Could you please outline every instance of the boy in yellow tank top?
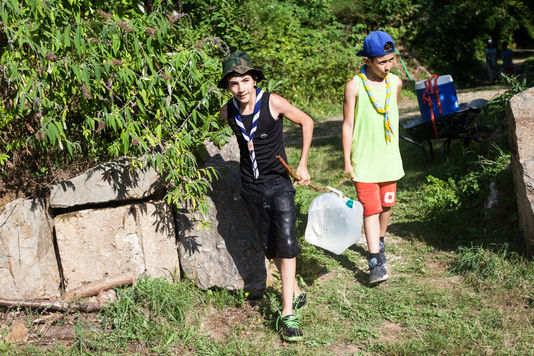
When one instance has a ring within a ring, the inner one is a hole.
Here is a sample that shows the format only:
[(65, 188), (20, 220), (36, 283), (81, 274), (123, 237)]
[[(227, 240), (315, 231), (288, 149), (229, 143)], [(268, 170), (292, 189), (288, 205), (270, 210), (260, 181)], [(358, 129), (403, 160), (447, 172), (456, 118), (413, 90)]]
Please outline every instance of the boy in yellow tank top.
[(399, 148), (399, 125), (398, 102), (402, 86), (401, 79), (390, 72), (395, 60), (395, 53), (394, 41), (390, 35), (381, 31), (374, 31), (365, 38), (363, 48), (357, 55), (362, 56), (365, 64), (357, 75), (346, 84), (343, 108), (344, 119), (342, 129), (342, 139), (344, 159), (344, 169), (354, 182), (358, 199), (362, 203), (364, 210), (364, 229), (368, 246), (369, 276), (369, 284), (376, 284), (389, 279), (385, 265), (386, 261), (384, 239), (391, 214), (391, 208), (396, 202), (396, 183), (404, 174)]

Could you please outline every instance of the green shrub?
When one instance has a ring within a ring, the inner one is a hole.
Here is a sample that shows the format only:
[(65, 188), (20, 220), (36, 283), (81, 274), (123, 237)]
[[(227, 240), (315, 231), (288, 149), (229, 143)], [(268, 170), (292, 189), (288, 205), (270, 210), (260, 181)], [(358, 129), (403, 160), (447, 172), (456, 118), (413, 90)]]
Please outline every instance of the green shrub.
[(456, 209), (460, 203), (457, 189), (457, 185), (453, 178), (449, 177), (447, 180), (443, 180), (430, 175), (426, 177), (428, 184), (425, 188), (424, 197), (426, 208), (433, 213), (441, 213), (448, 209)]
[[(63, 3), (53, 1), (7, 0), (0, 8), (5, 34), (0, 61), (0, 80), (7, 89), (2, 94), (0, 129), (2, 133), (0, 162), (38, 162), (30, 168), (39, 172), (48, 156), (90, 157), (96, 161), (118, 156), (147, 157), (149, 163), (166, 175), (171, 188), (167, 197), (168, 202), (178, 204), (190, 202), (192, 208), (206, 208), (204, 195), (215, 172), (198, 167), (196, 153), (206, 139), (225, 140), (214, 118), (220, 106), (219, 93), (213, 84), (219, 75), (220, 61), (206, 53), (214, 44), (210, 42), (194, 46), (187, 41), (193, 36), (188, 17), (156, 1), (151, 13), (136, 3), (101, 4), (82, 1)], [(143, 164), (132, 159), (134, 165)], [(25, 160), (20, 155), (31, 156)]]

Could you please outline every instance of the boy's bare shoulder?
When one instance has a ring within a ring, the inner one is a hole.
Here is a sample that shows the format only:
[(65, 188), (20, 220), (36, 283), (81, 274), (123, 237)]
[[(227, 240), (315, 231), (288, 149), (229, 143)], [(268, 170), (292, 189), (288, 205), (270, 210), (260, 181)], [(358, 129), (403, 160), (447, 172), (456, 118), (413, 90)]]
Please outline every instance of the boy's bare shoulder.
[(399, 90), (402, 88), (403, 82), (401, 77), (396, 75), (395, 76), (397, 80), (397, 86)]
[(358, 91), (358, 83), (356, 79), (354, 78), (353, 78), (347, 82), (345, 86), (345, 91), (346, 95), (356, 95)]
[(275, 112), (280, 113), (284, 112), (284, 111), (288, 110), (288, 108), (292, 106), (287, 99), (279, 95), (274, 93), (270, 93), (269, 100), (269, 104), (270, 108), (274, 109)]
[(269, 100), (269, 102), (273, 104), (278, 105), (281, 103), (289, 102), (286, 99), (279, 95), (275, 93), (270, 93)]
[(357, 81), (355, 76), (354, 78), (352, 78), (346, 83), (346, 87), (351, 86), (357, 86)]

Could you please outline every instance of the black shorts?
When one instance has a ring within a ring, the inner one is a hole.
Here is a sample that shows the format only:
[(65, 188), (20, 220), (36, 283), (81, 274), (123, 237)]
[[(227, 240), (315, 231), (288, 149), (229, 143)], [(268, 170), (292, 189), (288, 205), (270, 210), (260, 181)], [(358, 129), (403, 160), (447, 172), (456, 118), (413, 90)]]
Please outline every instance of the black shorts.
[(268, 259), (277, 258), (293, 258), (300, 254), (301, 250), (296, 239), (296, 217), (294, 199), (295, 190), (291, 182), (288, 178), (281, 176), (276, 176), (259, 183), (242, 182), (242, 194), (247, 206), (253, 222), (260, 237), (265, 254)]

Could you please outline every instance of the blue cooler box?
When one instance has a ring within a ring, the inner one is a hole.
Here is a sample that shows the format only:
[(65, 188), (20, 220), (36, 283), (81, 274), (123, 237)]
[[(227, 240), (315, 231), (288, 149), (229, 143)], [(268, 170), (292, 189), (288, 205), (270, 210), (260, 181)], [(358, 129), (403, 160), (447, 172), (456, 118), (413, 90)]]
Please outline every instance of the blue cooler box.
[[(432, 100), (433, 106), (432, 106), (435, 118), (453, 113), (459, 111), (459, 105), (454, 83), (450, 75), (446, 75), (437, 77), (437, 85), (442, 111), (440, 115), (436, 95), (429, 92), (428, 94)], [(423, 101), (423, 93), (425, 90), (424, 80), (415, 83), (415, 87), (421, 115), (423, 121), (431, 121), (431, 114), (429, 105)], [(434, 88), (434, 79), (432, 79), (431, 83)]]

